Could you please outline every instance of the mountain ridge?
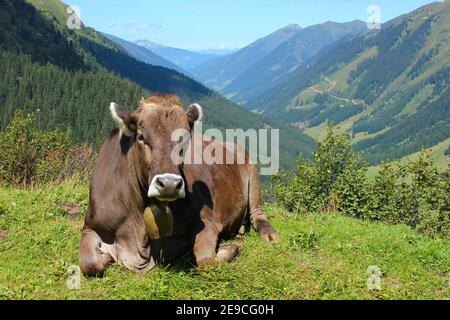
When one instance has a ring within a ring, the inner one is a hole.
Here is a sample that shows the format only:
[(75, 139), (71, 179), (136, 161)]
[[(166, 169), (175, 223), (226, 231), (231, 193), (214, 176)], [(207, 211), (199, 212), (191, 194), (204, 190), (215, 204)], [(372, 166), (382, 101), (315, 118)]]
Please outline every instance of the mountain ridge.
[(151, 50), (144, 47), (109, 34), (102, 33), (105, 37), (114, 42), (121, 47), (137, 60), (153, 65), (163, 67), (180, 72), (186, 74), (186, 70), (185, 70), (166, 59), (158, 55)]
[(221, 90), (239, 74), (246, 70), (251, 65), (271, 51), (284, 41), (286, 40), (296, 33), (302, 27), (291, 24), (283, 28), (279, 29), (264, 37), (258, 39), (247, 46), (230, 55), (204, 63), (196, 67), (191, 70), (195, 77), (207, 85), (217, 90)]
[(173, 63), (184, 70), (188, 72), (202, 63), (221, 57), (213, 54), (201, 53), (192, 51), (184, 49), (176, 48), (164, 45), (159, 44), (148, 40), (135, 40), (134, 43), (151, 51), (169, 61)]
[(248, 101), (249, 106), (274, 117), (281, 122), (305, 128), (307, 132), (322, 130), (326, 121), (332, 121), (338, 127), (352, 135), (356, 150), (362, 152), (365, 158), (372, 164), (387, 160), (395, 160), (424, 148), (430, 147), (448, 138), (450, 130), (449, 112), (450, 52), (450, 1), (429, 4), (385, 23), (380, 30), (374, 30), (350, 37), (330, 48), (325, 48), (314, 57), (313, 61), (295, 71), (287, 77), (276, 87)]
[(300, 29), (290, 38), (282, 43), (259, 61), (255, 63), (242, 73), (221, 91), (224, 94), (230, 96), (233, 101), (242, 103), (245, 107), (245, 101), (273, 87), (277, 82), (277, 78), (289, 73), (308, 61), (321, 49), (349, 35), (360, 33), (367, 30), (367, 26), (364, 22), (357, 20), (345, 23), (338, 23), (329, 21), (324, 23)]

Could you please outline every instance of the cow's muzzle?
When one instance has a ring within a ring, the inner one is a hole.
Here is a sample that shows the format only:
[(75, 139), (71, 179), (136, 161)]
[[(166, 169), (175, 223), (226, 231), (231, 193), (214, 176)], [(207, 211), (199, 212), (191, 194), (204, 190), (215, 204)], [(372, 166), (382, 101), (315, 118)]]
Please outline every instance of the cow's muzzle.
[(155, 175), (152, 180), (149, 187), (148, 194), (148, 198), (155, 198), (161, 201), (174, 201), (180, 198), (185, 198), (185, 185), (184, 180), (181, 176), (167, 173), (163, 174)]

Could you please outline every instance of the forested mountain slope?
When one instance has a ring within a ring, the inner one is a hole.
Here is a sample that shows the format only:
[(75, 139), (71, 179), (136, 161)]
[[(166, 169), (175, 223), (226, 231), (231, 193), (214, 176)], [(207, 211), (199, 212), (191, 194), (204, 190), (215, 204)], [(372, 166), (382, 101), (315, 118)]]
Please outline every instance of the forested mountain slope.
[(400, 158), (417, 151), (424, 147), (431, 147), (450, 137), (450, 94), (449, 90), (450, 74), (450, 1), (434, 3), (423, 7), (409, 14), (401, 16), (384, 24), (380, 30), (369, 31), (361, 35), (356, 35), (325, 48), (308, 64), (300, 68), (282, 80), (280, 85), (247, 102), (248, 108), (257, 109), (285, 123), (304, 128), (309, 132), (318, 132), (324, 128), (327, 121), (331, 121), (344, 130), (352, 134), (356, 150), (362, 151), (365, 157), (373, 164), (383, 160)]

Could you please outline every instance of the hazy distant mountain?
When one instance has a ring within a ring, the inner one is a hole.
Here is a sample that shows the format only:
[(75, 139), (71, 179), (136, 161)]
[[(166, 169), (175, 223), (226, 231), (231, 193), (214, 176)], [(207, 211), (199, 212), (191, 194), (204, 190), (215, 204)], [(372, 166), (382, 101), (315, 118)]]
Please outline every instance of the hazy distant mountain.
[(247, 108), (257, 109), (285, 123), (304, 128), (313, 136), (324, 130), (326, 121), (332, 121), (335, 125), (352, 134), (356, 150), (361, 151), (369, 163), (378, 163), (383, 160), (400, 158), (404, 156), (449, 140), (450, 134), (450, 1), (433, 3), (390, 21), (382, 26), (381, 30), (374, 30), (342, 40), (338, 44), (325, 48), (315, 56), (313, 60), (281, 79), (281, 84), (257, 97), (247, 101)]
[(212, 88), (219, 90), (225, 87), (252, 65), (257, 62), (281, 44), (297, 33), (301, 28), (299, 25), (291, 24), (284, 28), (280, 29), (269, 35), (254, 42), (248, 46), (232, 54), (202, 64), (196, 67), (191, 70), (195, 77)]
[(245, 102), (250, 98), (262, 93), (276, 85), (278, 79), (291, 72), (309, 60), (324, 47), (350, 34), (360, 33), (367, 30), (367, 26), (364, 22), (356, 20), (348, 23), (342, 23), (328, 22), (308, 27), (300, 30), (287, 40), (282, 43), (268, 54), (248, 68), (235, 79), (225, 88), (221, 92), (231, 97), (235, 102)]
[(112, 35), (102, 33), (103, 35), (121, 47), (126, 51), (133, 57), (138, 60), (152, 65), (165, 67), (183, 73), (188, 73), (178, 66), (171, 62), (158, 55), (152, 51), (144, 47), (114, 36)]
[(175, 64), (184, 70), (189, 71), (199, 65), (207, 61), (218, 58), (218, 55), (206, 53), (195, 52), (183, 49), (175, 48), (159, 44), (146, 40), (138, 40), (134, 42), (134, 43), (140, 46), (144, 47), (160, 56), (169, 61)]
[(222, 56), (234, 53), (238, 51), (240, 49), (238, 48), (234, 49), (226, 48), (210, 48), (212, 49), (196, 50), (194, 51), (203, 54), (208, 54), (213, 55)]

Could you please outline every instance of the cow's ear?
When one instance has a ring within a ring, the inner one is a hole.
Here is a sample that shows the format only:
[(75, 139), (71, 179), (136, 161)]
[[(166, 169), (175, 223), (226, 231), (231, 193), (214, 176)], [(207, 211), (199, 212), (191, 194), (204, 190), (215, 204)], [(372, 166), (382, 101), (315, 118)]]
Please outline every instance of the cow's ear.
[(202, 108), (198, 103), (195, 103), (190, 105), (187, 112), (189, 124), (192, 126), (196, 121), (202, 121), (203, 117), (203, 113)]
[(111, 102), (110, 107), (111, 116), (118, 126), (121, 131), (122, 132), (126, 135), (128, 136), (132, 136), (136, 129), (136, 126), (133, 120), (132, 113), (132, 111), (126, 108), (118, 106), (115, 102)]

